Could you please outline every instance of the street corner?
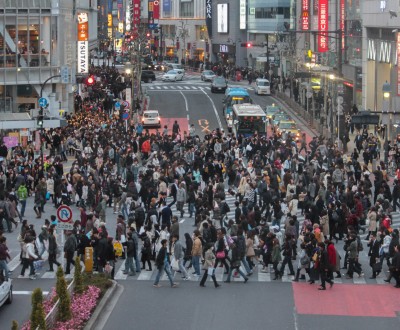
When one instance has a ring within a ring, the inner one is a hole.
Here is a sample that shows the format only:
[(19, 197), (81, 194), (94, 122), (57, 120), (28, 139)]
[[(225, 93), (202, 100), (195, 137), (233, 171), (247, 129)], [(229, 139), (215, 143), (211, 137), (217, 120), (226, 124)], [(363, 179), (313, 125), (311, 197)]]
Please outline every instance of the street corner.
[(391, 286), (373, 285), (362, 286), (355, 284), (338, 284), (324, 291), (318, 290), (316, 286), (305, 283), (292, 283), (295, 307), (298, 314), (309, 315), (343, 316), (360, 317), (377, 317), (396, 318), (400, 308), (399, 291)]

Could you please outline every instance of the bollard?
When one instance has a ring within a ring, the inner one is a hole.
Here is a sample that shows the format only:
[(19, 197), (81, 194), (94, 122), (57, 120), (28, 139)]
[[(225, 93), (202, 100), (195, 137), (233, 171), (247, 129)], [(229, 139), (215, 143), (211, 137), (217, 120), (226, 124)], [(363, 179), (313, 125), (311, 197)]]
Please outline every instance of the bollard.
[(93, 248), (91, 247), (86, 247), (85, 250), (85, 255), (84, 259), (85, 267), (85, 272), (90, 273), (93, 271)]

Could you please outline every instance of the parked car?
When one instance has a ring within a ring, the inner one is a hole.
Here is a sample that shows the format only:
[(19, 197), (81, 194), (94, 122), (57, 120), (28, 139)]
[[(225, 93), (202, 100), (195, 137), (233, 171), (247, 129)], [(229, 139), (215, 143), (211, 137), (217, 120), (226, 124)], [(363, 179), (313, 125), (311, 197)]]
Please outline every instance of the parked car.
[(224, 77), (220, 76), (216, 76), (212, 81), (211, 86), (211, 91), (212, 93), (219, 92), (225, 93), (225, 92), (228, 87), (227, 81)]
[(201, 80), (204, 81), (211, 81), (216, 77), (215, 73), (211, 70), (204, 70), (201, 74)]
[(12, 280), (9, 278), (6, 282), (4, 275), (4, 270), (1, 270), (0, 275), (0, 307), (4, 304), (11, 304), (13, 300), (13, 291)]
[(185, 75), (181, 72), (176, 71), (178, 70), (171, 70), (169, 71), (163, 75), (161, 79), (164, 81), (175, 81), (179, 80), (182, 81), (183, 79), (183, 75)]
[(143, 112), (142, 120), (142, 124), (145, 128), (145, 126), (150, 126), (161, 127), (161, 120), (160, 115), (158, 110), (147, 110)]
[(141, 81), (149, 83), (156, 80), (156, 77), (154, 72), (150, 70), (142, 70), (141, 79)]

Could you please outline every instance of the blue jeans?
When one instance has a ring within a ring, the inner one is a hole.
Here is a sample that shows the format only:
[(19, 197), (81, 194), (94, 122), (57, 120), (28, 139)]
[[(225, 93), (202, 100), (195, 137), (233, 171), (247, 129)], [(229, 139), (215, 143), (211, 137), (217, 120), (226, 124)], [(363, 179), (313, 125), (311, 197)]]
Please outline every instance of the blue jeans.
[(246, 258), (245, 256), (242, 260), (242, 263), (247, 273), (247, 274), (251, 273), (251, 270), (248, 263), (246, 259)]
[(128, 219), (128, 213), (127, 206), (126, 202), (125, 202), (121, 204), (121, 213), (124, 217), (125, 220)]
[(21, 206), (21, 211), (20, 213), (21, 217), (24, 217), (26, 206), (26, 200), (20, 200)]
[(154, 284), (154, 285), (158, 285), (158, 284), (163, 273), (165, 271), (169, 279), (171, 286), (175, 285), (174, 284), (172, 277), (171, 270), (170, 270), (171, 268), (168, 262), (166, 262), (162, 268), (158, 270)]
[(135, 260), (136, 269), (136, 272), (140, 273), (141, 271), (141, 267), (139, 257), (137, 252)]
[(188, 206), (189, 213), (189, 217), (193, 217), (192, 216), (195, 211), (194, 203), (189, 203)]
[(192, 256), (192, 262), (195, 272), (196, 275), (201, 275), (200, 270), (200, 256)]
[(233, 270), (235, 270), (236, 269), (239, 273), (244, 279), (247, 279), (246, 275), (241, 271), (240, 267), (234, 268), (232, 267), (231, 267), (226, 281), (229, 282), (230, 282), (231, 277)]
[(178, 260), (179, 270), (180, 270), (183, 277), (188, 277), (188, 274), (184, 266), (184, 260), (185, 259), (181, 258)]
[(125, 268), (124, 272), (126, 272), (126, 273), (130, 272), (134, 274), (136, 274), (136, 273), (133, 261), (134, 258), (132, 257), (126, 257), (125, 264)]
[(9, 276), (9, 271), (6, 260), (0, 260), (0, 270), (4, 270), (4, 277), (6, 281), (8, 280)]

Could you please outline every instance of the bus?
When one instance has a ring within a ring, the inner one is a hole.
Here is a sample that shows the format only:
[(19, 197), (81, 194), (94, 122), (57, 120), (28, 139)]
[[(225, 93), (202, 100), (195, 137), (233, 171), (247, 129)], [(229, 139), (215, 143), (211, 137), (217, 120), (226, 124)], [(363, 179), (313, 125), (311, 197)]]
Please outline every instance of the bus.
[(225, 97), (223, 103), (224, 104), (223, 109), (223, 115), (227, 123), (228, 129), (230, 132), (232, 129), (232, 106), (236, 104), (251, 103), (252, 103), (252, 101), (246, 89), (242, 88), (233, 88), (231, 87), (226, 90)]
[(232, 118), (232, 129), (233, 133), (237, 136), (240, 134), (246, 137), (252, 136), (256, 132), (260, 135), (266, 135), (267, 120), (266, 115), (263, 109), (258, 105), (247, 103), (243, 104), (237, 104), (233, 105)]

